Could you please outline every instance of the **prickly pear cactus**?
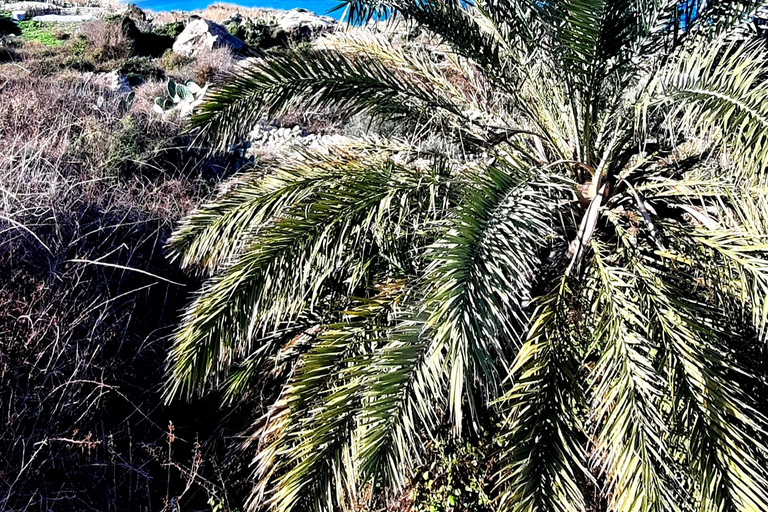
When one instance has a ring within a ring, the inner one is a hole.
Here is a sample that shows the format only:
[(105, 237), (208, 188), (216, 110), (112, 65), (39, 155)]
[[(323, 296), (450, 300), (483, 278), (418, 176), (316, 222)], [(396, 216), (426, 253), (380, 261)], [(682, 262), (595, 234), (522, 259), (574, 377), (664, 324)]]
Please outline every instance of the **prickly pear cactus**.
[(161, 115), (165, 115), (171, 112), (178, 110), (180, 117), (186, 117), (193, 111), (195, 107), (201, 103), (208, 86), (201, 87), (191, 80), (185, 84), (177, 83), (171, 79), (167, 85), (167, 92), (166, 96), (156, 98), (153, 110)]

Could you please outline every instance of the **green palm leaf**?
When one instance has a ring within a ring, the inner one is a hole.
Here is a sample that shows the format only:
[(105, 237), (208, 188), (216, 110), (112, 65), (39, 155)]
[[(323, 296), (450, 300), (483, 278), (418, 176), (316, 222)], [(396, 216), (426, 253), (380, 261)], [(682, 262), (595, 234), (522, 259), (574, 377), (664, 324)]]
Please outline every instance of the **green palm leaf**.
[(732, 155), (746, 173), (762, 175), (768, 161), (768, 107), (763, 100), (768, 92), (768, 86), (762, 78), (766, 63), (762, 48), (758, 45), (736, 43), (725, 46), (715, 45), (708, 50), (697, 46), (691, 54), (683, 53), (676, 59), (666, 74), (660, 76), (654, 101), (671, 106), (668, 116), (681, 118), (678, 125), (700, 134), (705, 133)]
[(477, 179), (478, 183), (459, 208), (446, 236), (434, 243), (430, 256), (432, 264), (427, 273), (434, 289), (425, 300), (430, 315), (427, 322), (436, 343), (446, 352), (450, 367), (450, 407), (456, 430), (461, 431), (463, 400), (472, 400), (470, 391), (476, 381), (482, 381), (492, 395), (498, 393), (499, 371), (508, 368), (509, 347), (520, 346), (520, 334), (528, 323), (528, 314), (521, 305), (529, 303), (534, 276), (541, 263), (539, 252), (552, 232), (551, 223), (553, 213), (542, 208), (547, 191), (529, 184), (531, 171), (499, 162), (498, 166), (483, 169)]
[(217, 89), (210, 92), (192, 120), (191, 127), (223, 147), (240, 139), (263, 117), (272, 119), (291, 110), (337, 108), (349, 115), (364, 112), (375, 116), (414, 124), (428, 120), (438, 124), (445, 117), (462, 118), (462, 105), (455, 104), (440, 88), (412, 73), (400, 74), (382, 64), (380, 60), (363, 54), (352, 58), (340, 52), (317, 50), (307, 53), (290, 53), (284, 56), (252, 62)]
[[(758, 45), (728, 33), (753, 6), (742, 1), (672, 2), (598, 0), (370, 1), (348, 1), (350, 18), (361, 22), (386, 13), (376, 32), (353, 27), (315, 42), (310, 52), (276, 52), (246, 65), (208, 95), (191, 121), (201, 140), (221, 148), (238, 143), (256, 122), (305, 109), (329, 109), (370, 118), (367, 134), (323, 153), (285, 151), (245, 172), (221, 195), (189, 216), (172, 238), (170, 255), (186, 270), (207, 276), (175, 335), (169, 365), (168, 397), (219, 388), (228, 400), (248, 394), (260, 378), (283, 388), (253, 428), (255, 480), (249, 510), (370, 510), (407, 488), (421, 465), (425, 441), (446, 431), (460, 437), (473, 427), (490, 428), (487, 412), (502, 413), (499, 451), (493, 455), (496, 510), (522, 512), (607, 510), (619, 512), (768, 511), (768, 430), (760, 376), (768, 319), (768, 204), (764, 171), (768, 160), (765, 60)], [(398, 141), (384, 139), (379, 121), (400, 122)]]
[(499, 473), (499, 485), (503, 486), (498, 508), (503, 511), (528, 512), (543, 510), (554, 510), (562, 512), (586, 511), (585, 501), (579, 482), (587, 473), (585, 466), (586, 456), (574, 407), (579, 401), (579, 387), (576, 381), (577, 366), (573, 344), (569, 334), (566, 305), (571, 293), (564, 280), (555, 285), (552, 291), (539, 302), (527, 340), (518, 353), (512, 372), (514, 380), (512, 388), (502, 399), (509, 406), (508, 451), (503, 454), (504, 465)]
[(663, 378), (655, 366), (652, 354), (657, 353), (660, 347), (650, 341), (647, 330), (650, 320), (639, 305), (635, 276), (625, 268), (608, 266), (597, 248), (594, 255), (595, 286), (598, 296), (594, 311), (599, 314), (595, 336), (604, 348), (594, 370), (595, 385), (592, 408), (597, 429), (595, 458), (598, 466), (607, 479), (610, 490), (611, 510), (631, 512), (640, 511), (670, 511), (685, 510), (684, 487), (675, 479), (680, 470), (668, 446), (670, 434), (663, 402), (669, 391)]
[[(211, 377), (218, 383), (218, 374), (226, 371), (238, 351), (250, 351), (260, 338), (260, 331), (267, 332), (288, 319), (294, 319), (306, 309), (323, 302), (329, 277), (343, 269), (362, 278), (361, 271), (377, 258), (383, 225), (408, 213), (403, 208), (410, 200), (426, 203), (426, 211), (434, 202), (432, 185), (439, 183), (437, 176), (398, 168), (391, 161), (380, 159), (360, 168), (353, 161), (344, 176), (353, 177), (346, 185), (336, 181), (334, 188), (326, 188), (312, 199), (312, 204), (296, 204), (291, 215), (285, 215), (255, 237), (233, 264), (206, 285), (186, 313), (185, 327), (176, 334), (176, 343), (171, 356), (171, 371), (174, 376), (167, 395), (186, 394), (205, 387)], [(348, 286), (353, 290), (357, 283), (352, 281)]]

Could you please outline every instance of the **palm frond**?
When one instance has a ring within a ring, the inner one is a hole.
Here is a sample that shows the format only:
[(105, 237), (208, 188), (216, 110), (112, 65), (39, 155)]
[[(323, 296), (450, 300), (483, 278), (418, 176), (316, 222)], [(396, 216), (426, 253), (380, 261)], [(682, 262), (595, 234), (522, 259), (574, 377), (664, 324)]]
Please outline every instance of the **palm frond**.
[[(349, 0), (345, 2), (348, 12), (348, 20), (354, 24), (366, 23), (372, 18), (382, 15), (394, 20), (399, 17), (427, 29), (441, 39), (460, 55), (472, 60), (495, 75), (504, 61), (502, 53), (503, 43), (493, 31), (489, 31), (473, 17), (470, 6), (454, 0), (427, 0), (416, 2), (405, 0)], [(508, 70), (512, 63), (503, 66)]]
[(322, 326), (321, 320), (314, 315), (303, 315), (297, 321), (277, 329), (266, 332), (260, 337), (258, 349), (248, 354), (241, 360), (233, 361), (221, 386), (224, 398), (231, 403), (244, 396), (255, 387), (254, 382), (264, 375), (266, 369), (276, 370), (278, 366), (286, 363), (286, 353), (297, 350), (298, 346), (308, 344), (317, 336), (317, 332)]
[[(746, 22), (751, 14), (765, 4), (760, 0), (691, 0), (682, 5), (678, 3), (674, 3), (676, 10), (673, 18), (676, 27), (684, 32), (684, 37), (680, 37), (681, 41), (703, 38), (710, 41), (727, 34), (739, 24)], [(667, 9), (668, 14), (671, 9)]]
[(452, 112), (436, 113), (432, 117), (419, 120), (418, 134), (431, 133), (436, 129), (445, 135), (450, 135), (460, 143), (471, 148), (475, 145), (486, 147), (493, 145), (493, 141), (499, 137), (501, 129), (506, 136), (526, 132), (522, 130), (507, 130), (505, 105), (494, 105), (488, 98), (487, 84), (473, 62), (453, 52), (443, 53), (440, 59), (435, 59), (435, 51), (442, 49), (434, 44), (407, 48), (394, 43), (387, 35), (355, 30), (329, 35), (317, 41), (314, 47), (327, 51), (335, 51), (354, 59), (364, 57), (376, 60), (394, 71), (412, 84), (428, 84), (435, 94), (443, 96), (458, 109)]
[[(342, 371), (338, 376), (342, 380), (323, 399), (318, 405), (318, 410), (302, 417), (300, 411), (295, 411), (303, 423), (291, 437), (294, 442), (282, 455), (291, 464), (282, 466), (286, 471), (275, 479), (273, 490), (268, 502), (269, 508), (275, 512), (339, 510), (352, 510), (356, 499), (356, 471), (352, 449), (357, 413), (360, 406), (360, 380), (346, 380)], [(253, 500), (251, 510), (258, 510), (259, 503)], [(304, 364), (313, 364), (311, 357)]]
[[(579, 127), (578, 148), (580, 160), (594, 167), (598, 166), (600, 156), (596, 148), (610, 146), (599, 139), (612, 140), (627, 116), (620, 114), (625, 99), (614, 93), (625, 89), (637, 81), (640, 70), (634, 60), (650, 30), (645, 18), (648, 4), (631, 0), (579, 0), (563, 2), (561, 10), (553, 14), (557, 28), (551, 51), (551, 60), (559, 69), (553, 70), (567, 86), (573, 112), (573, 123)], [(617, 148), (609, 148), (613, 153)]]
[(685, 274), (672, 275), (662, 270), (663, 265), (651, 267), (638, 258), (630, 258), (633, 273), (639, 278), (638, 285), (648, 299), (646, 314), (651, 321), (649, 332), (662, 341), (672, 398), (675, 435), (681, 436), (688, 466), (693, 478), (693, 491), (695, 502), (700, 504), (701, 510), (762, 510), (768, 506), (768, 477), (766, 473), (764, 440), (768, 431), (768, 421), (754, 406), (743, 386), (750, 378), (751, 373), (726, 349), (725, 341), (744, 336), (732, 320), (702, 301), (693, 284), (687, 281)]
[[(402, 481), (405, 471), (415, 456), (417, 425), (422, 425), (414, 415), (422, 409), (425, 392), (435, 393), (434, 382), (431, 389), (422, 388), (423, 364), (426, 345), (418, 338), (424, 322), (400, 323), (395, 334), (390, 332), (393, 317), (399, 316), (400, 301), (407, 300), (403, 283), (392, 283), (380, 287), (380, 293), (371, 299), (361, 300), (347, 312), (345, 321), (328, 326), (315, 345), (304, 356), (283, 397), (285, 412), (280, 419), (280, 431), (263, 449), (257, 460), (260, 483), (252, 497), (251, 507), (257, 507), (270, 486), (268, 502), (274, 510), (334, 510), (353, 506), (359, 481), (372, 486), (382, 479), (390, 483)], [(358, 469), (358, 460), (365, 461)]]
[(736, 42), (722, 35), (750, 9), (751, 0), (678, 1), (578, 0), (539, 2), (528, 0), (348, 0), (349, 18), (358, 23), (385, 13), (377, 35), (358, 28), (326, 37), (307, 52), (287, 51), (250, 62), (206, 98), (192, 122), (199, 135), (222, 147), (236, 141), (260, 119), (311, 108), (363, 114), (372, 119), (368, 133), (385, 128), (383, 121), (402, 121), (404, 141), (376, 139), (330, 148), (325, 156), (299, 151), (278, 156), (273, 164), (251, 171), (216, 200), (195, 212), (173, 236), (170, 256), (188, 270), (211, 275), (184, 315), (169, 362), (169, 396), (222, 386), (230, 399), (257, 388), (256, 378), (287, 382), (260, 426), (255, 487), (248, 507), (282, 512), (368, 509), (388, 492), (402, 489), (418, 466), (424, 441), (452, 424), (454, 433), (496, 407), (506, 415), (498, 475), (498, 508), (505, 512), (585, 512), (594, 506), (617, 512), (747, 512), (768, 510), (768, 421), (754, 396), (762, 396), (757, 357), (768, 334), (768, 123), (766, 59), (757, 45)]
[(420, 80), (416, 74), (400, 74), (377, 59), (362, 54), (353, 58), (342, 53), (326, 50), (313, 50), (305, 53), (293, 52), (266, 60), (251, 61), (219, 87), (209, 92), (191, 120), (191, 129), (222, 147), (238, 141), (262, 118), (273, 118), (292, 109), (322, 109), (333, 106), (349, 115), (365, 112), (375, 117), (401, 121), (410, 125), (426, 122), (451, 126), (450, 118), (463, 118), (463, 106), (455, 104), (433, 82)]
[(309, 204), (300, 204), (289, 214), (277, 219), (259, 233), (238, 259), (206, 284), (187, 311), (183, 329), (177, 332), (171, 358), (168, 395), (187, 394), (205, 387), (211, 379), (218, 381), (231, 364), (236, 351), (249, 353), (258, 342), (260, 332), (296, 318), (301, 312), (324, 299), (328, 277), (339, 272), (353, 279), (347, 285), (352, 290), (364, 277), (373, 261), (393, 261), (398, 254), (382, 254), (381, 240), (386, 240), (396, 223), (404, 234), (410, 233), (408, 217), (414, 211), (417, 219), (436, 214), (435, 195), (441, 196), (439, 189), (449, 184), (437, 175), (400, 168), (385, 158), (354, 169), (353, 179), (325, 189), (314, 196)]
[(677, 132), (681, 128), (702, 135), (721, 147), (738, 162), (743, 173), (748, 177), (759, 176), (764, 177), (764, 170), (768, 161), (768, 106), (764, 100), (768, 92), (768, 84), (761, 77), (765, 71), (766, 61), (762, 48), (753, 44), (739, 43), (724, 45), (715, 43), (705, 47), (698, 46), (690, 52), (682, 52), (657, 81), (650, 103), (665, 106), (670, 126)]
[(699, 228), (686, 233), (688, 239), (695, 243), (702, 259), (711, 263), (705, 267), (707, 277), (712, 280), (718, 294), (729, 294), (730, 300), (722, 300), (718, 306), (740, 316), (743, 311), (751, 312), (751, 323), (760, 339), (764, 342), (768, 334), (768, 244), (763, 240), (732, 231)]
[(518, 163), (500, 160), (479, 172), (474, 187), (459, 207), (446, 235), (435, 243), (430, 251), (431, 267), (426, 271), (433, 289), (425, 300), (430, 315), (427, 322), (435, 343), (445, 351), (450, 365), (450, 409), (456, 430), (460, 432), (462, 423), (462, 403), (466, 397), (472, 403), (472, 392), (476, 382), (482, 382), (489, 396), (498, 394), (499, 371), (509, 367), (508, 360), (512, 348), (520, 344), (521, 331), (528, 325), (526, 306), (530, 303), (532, 282), (538, 268), (542, 263), (539, 252), (547, 237), (553, 234), (552, 221), (554, 212), (546, 211), (546, 189), (538, 189), (530, 183), (533, 170), (520, 167)]
[(370, 360), (366, 361), (363, 408), (361, 412), (357, 449), (360, 465), (360, 481), (373, 490), (382, 484), (393, 492), (403, 487), (410, 476), (410, 471), (419, 460), (423, 439), (428, 438), (437, 421), (443, 403), (444, 375), (444, 360), (425, 334), (425, 315), (405, 308), (396, 318), (396, 325), (388, 332), (386, 343), (371, 354)]
[(624, 268), (608, 265), (602, 253), (605, 249), (593, 244), (595, 249), (593, 258), (597, 299), (592, 309), (598, 316), (594, 337), (603, 350), (592, 373), (595, 381), (591, 408), (597, 429), (594, 458), (600, 472), (607, 479), (610, 510), (617, 512), (657, 512), (685, 510), (685, 488), (676, 480), (681, 471), (668, 447), (670, 434), (666, 419), (664, 400), (668, 393), (665, 381), (655, 368), (653, 356), (660, 348), (656, 342), (648, 339), (647, 326), (651, 323), (640, 306), (633, 274)]
[(551, 34), (554, 27), (552, 23), (557, 13), (558, 2), (537, 3), (526, 0), (482, 0), (475, 3), (476, 8), (483, 18), (487, 20), (497, 34), (500, 40), (505, 42), (505, 49), (510, 48), (523, 54), (533, 55), (547, 39)]
[(305, 203), (319, 190), (344, 177), (355, 168), (358, 162), (342, 155), (338, 157), (328, 157), (321, 155), (312, 155), (303, 162), (283, 164), (276, 169), (268, 169), (247, 174), (237, 182), (229, 183), (228, 190), (214, 201), (192, 212), (169, 239), (169, 260), (178, 262), (183, 269), (210, 273), (220, 270), (246, 246), (252, 242), (259, 229), (267, 225), (269, 219), (278, 218), (286, 211), (300, 203)]
[(257, 481), (249, 501), (249, 508), (254, 509), (267, 503), (276, 510), (289, 510), (306, 505), (320, 510), (344, 504), (351, 494), (355, 479), (350, 464), (351, 435), (355, 426), (354, 420), (360, 409), (361, 378), (353, 370), (355, 358), (369, 351), (368, 345), (375, 344), (389, 323), (389, 316), (403, 298), (403, 282), (394, 282), (379, 286), (376, 295), (369, 299), (358, 298), (345, 312), (341, 321), (324, 326), (308, 350), (300, 356), (293, 374), (277, 403), (273, 405), (269, 420), (264, 428), (266, 438), (254, 460)]
[(717, 306), (737, 318), (743, 318), (745, 312), (751, 312), (751, 323), (760, 339), (765, 340), (768, 328), (768, 247), (765, 234), (768, 230), (768, 200), (763, 187), (742, 184), (727, 174), (718, 178), (673, 181), (662, 184), (649, 184), (643, 188), (649, 192), (650, 200), (672, 211), (678, 210), (686, 223), (665, 223), (664, 229), (674, 235), (681, 247), (681, 252), (692, 258), (704, 273), (702, 279), (711, 283), (712, 293), (718, 298)]
[(499, 510), (506, 512), (534, 512), (545, 510), (564, 512), (584, 512), (586, 503), (579, 484), (588, 474), (584, 465), (586, 458), (576, 411), (580, 400), (576, 375), (578, 368), (568, 321), (568, 304), (572, 294), (563, 278), (554, 286), (552, 291), (541, 299), (534, 314), (528, 339), (519, 351), (512, 370), (513, 388), (502, 399), (509, 409), (509, 421), (505, 442), (509, 449), (502, 455), (503, 467), (499, 470), (498, 483), (502, 491), (499, 501)]

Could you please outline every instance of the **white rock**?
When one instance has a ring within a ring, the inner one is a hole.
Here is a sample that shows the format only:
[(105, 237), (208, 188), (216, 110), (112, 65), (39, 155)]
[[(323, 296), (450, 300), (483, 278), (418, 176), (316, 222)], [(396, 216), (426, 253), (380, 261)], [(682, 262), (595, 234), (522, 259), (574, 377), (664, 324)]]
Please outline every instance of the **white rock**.
[(95, 20), (95, 16), (89, 14), (83, 15), (68, 15), (48, 14), (46, 15), (41, 15), (32, 17), (32, 21), (46, 22), (61, 23), (68, 23), (81, 22)]
[(126, 77), (120, 72), (120, 71), (116, 70), (106, 74), (105, 78), (107, 82), (109, 88), (114, 92), (122, 94), (128, 94), (131, 90), (129, 83)]
[(236, 51), (242, 50), (246, 45), (243, 41), (229, 34), (224, 26), (205, 19), (196, 19), (188, 23), (184, 30), (173, 44), (173, 51), (178, 54), (189, 57), (194, 56), (203, 51), (209, 50), (220, 47), (227, 46)]
[(108, 73), (97, 73), (87, 72), (82, 75), (84, 79), (94, 85), (111, 91), (120, 94), (128, 94), (131, 90), (128, 80), (119, 70), (116, 70)]
[(320, 16), (312, 12), (301, 9), (294, 9), (286, 13), (277, 20), (277, 22), (281, 29), (293, 36), (312, 37), (332, 29), (336, 26), (337, 21), (333, 18), (329, 16)]

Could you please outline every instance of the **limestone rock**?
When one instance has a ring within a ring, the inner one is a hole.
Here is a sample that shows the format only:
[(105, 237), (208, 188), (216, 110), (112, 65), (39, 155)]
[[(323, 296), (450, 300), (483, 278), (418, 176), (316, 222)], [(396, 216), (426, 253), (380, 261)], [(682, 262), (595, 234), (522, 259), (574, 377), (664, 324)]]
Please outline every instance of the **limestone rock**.
[(104, 89), (119, 95), (130, 93), (131, 89), (128, 80), (119, 70), (115, 70), (107, 73), (101, 73), (85, 72), (80, 75), (85, 81), (101, 89)]
[(103, 74), (103, 83), (113, 92), (120, 94), (128, 94), (131, 90), (127, 77), (118, 70), (115, 70), (111, 72)]
[(76, 15), (72, 14), (47, 14), (32, 17), (32, 21), (52, 23), (76, 23), (95, 20), (97, 18), (91, 14)]
[(250, 157), (266, 152), (282, 151), (302, 147), (322, 147), (329, 141), (333, 141), (335, 136), (324, 135), (307, 133), (301, 126), (297, 125), (290, 127), (280, 127), (262, 120), (252, 129), (246, 138), (246, 149), (245, 154)]
[(296, 39), (301, 38), (307, 39), (312, 38), (329, 31), (336, 27), (337, 21), (333, 18), (329, 16), (324, 16), (302, 9), (293, 9), (278, 18), (277, 22), (280, 29), (287, 33), (289, 37)]
[(224, 46), (228, 46), (234, 51), (241, 51), (246, 45), (244, 42), (228, 33), (225, 27), (209, 20), (200, 18), (190, 21), (174, 43), (173, 48), (174, 53), (189, 57), (194, 56), (201, 52)]

